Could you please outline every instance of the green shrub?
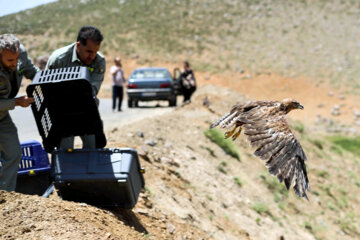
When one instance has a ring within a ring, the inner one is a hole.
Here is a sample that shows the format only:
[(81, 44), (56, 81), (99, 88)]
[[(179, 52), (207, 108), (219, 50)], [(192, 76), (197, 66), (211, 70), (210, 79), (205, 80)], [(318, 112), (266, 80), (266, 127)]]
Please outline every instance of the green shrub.
[(233, 178), (236, 184), (240, 187), (244, 186), (243, 185), (242, 181), (237, 177), (235, 177)]
[(235, 158), (240, 161), (240, 154), (233, 141), (229, 139), (225, 139), (224, 137), (224, 133), (221, 131), (217, 129), (209, 129), (204, 132), (205, 136), (211, 140), (213, 142), (223, 149), (225, 153)]
[(253, 205), (252, 208), (255, 211), (259, 214), (262, 214), (260, 215), (265, 214), (271, 216), (271, 214), (269, 210), (269, 207), (263, 203), (257, 203)]
[(303, 134), (305, 130), (305, 128), (304, 124), (300, 121), (296, 121), (294, 125), (292, 126), (294, 130), (298, 131), (299, 133)]
[(338, 146), (347, 151), (360, 156), (360, 137), (355, 137), (355, 138), (343, 136), (332, 136), (334, 137), (330, 137), (330, 141), (337, 146)]
[(226, 174), (227, 174), (227, 172), (220, 164), (217, 168), (221, 173)]
[(304, 227), (310, 231), (311, 233), (313, 230), (313, 228), (311, 223), (307, 221), (304, 223)]
[(336, 209), (335, 205), (331, 202), (329, 201), (327, 205), (328, 208), (333, 211), (336, 211)]
[(319, 177), (327, 179), (331, 176), (330, 175), (327, 171), (323, 170), (319, 170), (321, 171), (317, 171), (315, 174)]
[(319, 140), (318, 140), (314, 139), (316, 140), (311, 140), (311, 144), (312, 142), (318, 149), (322, 150), (323, 148), (323, 143)]
[(272, 176), (268, 175), (268, 173), (264, 173), (260, 174), (260, 177), (264, 182), (268, 189), (272, 191), (274, 194), (274, 201), (277, 202), (278, 202), (288, 197), (288, 191), (283, 183), (280, 183), (277, 178)]

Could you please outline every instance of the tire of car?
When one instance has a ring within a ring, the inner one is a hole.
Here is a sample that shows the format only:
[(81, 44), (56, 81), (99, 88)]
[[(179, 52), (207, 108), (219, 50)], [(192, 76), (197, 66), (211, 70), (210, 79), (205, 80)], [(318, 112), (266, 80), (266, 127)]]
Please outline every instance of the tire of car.
[(128, 106), (129, 108), (138, 107), (138, 101), (137, 100), (129, 99), (128, 100)]
[(171, 107), (175, 107), (177, 103), (177, 99), (175, 95), (174, 97), (172, 97), (169, 101), (169, 106)]
[(132, 99), (128, 99), (128, 107), (131, 108), (133, 107), (132, 102), (134, 101)]

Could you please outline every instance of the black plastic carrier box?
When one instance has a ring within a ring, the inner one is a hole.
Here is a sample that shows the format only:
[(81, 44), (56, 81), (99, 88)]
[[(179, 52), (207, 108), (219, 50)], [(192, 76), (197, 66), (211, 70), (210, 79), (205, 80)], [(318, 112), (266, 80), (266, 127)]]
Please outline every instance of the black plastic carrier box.
[(141, 168), (136, 150), (129, 148), (120, 148), (116, 149), (108, 149), (88, 150), (84, 149), (68, 150), (55, 150), (52, 154), (52, 164), (51, 175), (62, 199), (80, 202), (84, 202), (92, 205), (106, 207), (118, 207), (130, 209), (134, 207), (137, 201), (139, 193), (144, 186), (143, 169)]
[(96, 148), (103, 148), (106, 144), (106, 138), (103, 132), (103, 126), (97, 106), (96, 101), (96, 97), (90, 82), (90, 73), (87, 67), (69, 67), (42, 71), (38, 72), (31, 83), (26, 90), (29, 97), (33, 97), (35, 101), (31, 106), (39, 132), (43, 140), (43, 145), (46, 151), (50, 153), (59, 145), (61, 138), (73, 136), (80, 136), (88, 134), (90, 135), (94, 134), (96, 138)]

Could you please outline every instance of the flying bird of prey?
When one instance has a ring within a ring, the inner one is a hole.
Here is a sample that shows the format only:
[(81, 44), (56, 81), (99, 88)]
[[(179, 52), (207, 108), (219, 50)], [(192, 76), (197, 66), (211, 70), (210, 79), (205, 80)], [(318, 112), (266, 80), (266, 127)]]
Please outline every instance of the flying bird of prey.
[(297, 196), (308, 198), (306, 194), (306, 190), (310, 190), (305, 164), (306, 156), (300, 144), (291, 131), (286, 119), (285, 115), (295, 109), (303, 109), (303, 106), (298, 102), (288, 98), (281, 101), (257, 101), (234, 105), (231, 110), (210, 126), (210, 128), (219, 127), (226, 129), (225, 136), (227, 138), (232, 137), (233, 141), (238, 137), (243, 129), (251, 145), (256, 148), (254, 154), (263, 160), (266, 160), (266, 166), (271, 174), (276, 176), (280, 182), (284, 181), (287, 189), (289, 190), (291, 184), (294, 180), (294, 190)]

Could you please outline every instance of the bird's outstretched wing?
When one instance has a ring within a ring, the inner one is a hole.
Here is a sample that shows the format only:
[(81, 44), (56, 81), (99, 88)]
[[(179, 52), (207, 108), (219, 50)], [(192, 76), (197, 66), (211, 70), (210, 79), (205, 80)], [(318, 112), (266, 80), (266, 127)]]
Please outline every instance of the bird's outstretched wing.
[(307, 200), (306, 190), (310, 190), (305, 164), (306, 156), (300, 144), (291, 131), (286, 119), (284, 112), (278, 110), (275, 102), (268, 102), (265, 104), (259, 104), (259, 101), (252, 104), (244, 105), (235, 105), (229, 113), (210, 126), (211, 128), (218, 125), (223, 128), (242, 127), (251, 145), (256, 148), (254, 154), (263, 160), (266, 160), (266, 166), (271, 174), (275, 175), (281, 183), (283, 180), (288, 190), (294, 180), (294, 192), (300, 197), (305, 197)]

